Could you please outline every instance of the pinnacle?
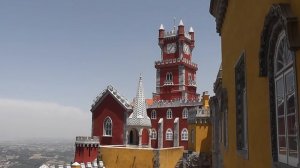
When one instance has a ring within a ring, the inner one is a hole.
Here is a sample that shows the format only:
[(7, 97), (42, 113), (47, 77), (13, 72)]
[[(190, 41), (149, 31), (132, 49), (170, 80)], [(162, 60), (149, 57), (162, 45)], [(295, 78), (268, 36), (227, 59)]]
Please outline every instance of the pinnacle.
[(190, 26), (189, 32), (194, 32), (193, 28), (191, 27)]
[(161, 24), (159, 30), (164, 30), (164, 28), (163, 24)]
[(181, 19), (179, 23), (179, 26), (184, 26), (182, 19)]

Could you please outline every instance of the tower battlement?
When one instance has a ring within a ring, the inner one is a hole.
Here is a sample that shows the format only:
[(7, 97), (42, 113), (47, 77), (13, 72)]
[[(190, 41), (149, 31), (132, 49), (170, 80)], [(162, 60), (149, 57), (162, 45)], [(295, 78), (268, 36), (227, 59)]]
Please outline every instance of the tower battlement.
[[(172, 31), (168, 31), (164, 33), (164, 38), (176, 37), (178, 34), (179, 33), (175, 30), (170, 30)], [(187, 39), (192, 40), (192, 38), (191, 34), (188, 33), (190, 32), (185, 32), (184, 34)]]
[(98, 136), (88, 137), (90, 136), (77, 136), (76, 138), (75, 145), (78, 146), (91, 146), (98, 147), (100, 143), (100, 140)]
[(176, 100), (162, 100), (154, 101), (153, 104), (148, 106), (147, 108), (158, 108), (175, 107), (181, 107), (185, 106), (183, 107), (190, 106), (198, 106), (202, 105), (202, 103), (199, 99), (191, 100), (183, 99), (180, 99)]
[(179, 63), (187, 65), (185, 66), (191, 66), (189, 67), (193, 68), (197, 69), (198, 65), (197, 64), (192, 62), (192, 61), (185, 58), (180, 59), (182, 58), (175, 58), (173, 59), (167, 59), (159, 61), (155, 61), (155, 66), (157, 66), (169, 64), (177, 64)]

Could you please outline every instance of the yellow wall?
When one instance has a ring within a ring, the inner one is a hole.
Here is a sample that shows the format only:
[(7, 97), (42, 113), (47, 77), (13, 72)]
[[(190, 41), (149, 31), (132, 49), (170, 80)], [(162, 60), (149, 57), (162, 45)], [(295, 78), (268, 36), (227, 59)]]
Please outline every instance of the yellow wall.
[[(269, 102), (268, 79), (267, 77), (259, 77), (259, 53), (261, 33), (263, 28), (265, 17), (269, 10), (272, 4), (282, 2), (291, 2), (293, 12), (300, 20), (300, 0), (230, 0), (228, 2), (228, 6), (221, 32), (222, 52), (222, 61), (223, 75), (222, 84), (224, 88), (227, 88), (228, 92), (228, 140), (229, 144), (228, 149), (222, 149), (224, 156), (224, 168), (241, 168), (263, 168), (272, 167), (271, 151)], [(245, 159), (237, 154), (236, 145), (236, 129), (235, 84), (234, 70), (235, 65), (243, 51), (245, 52), (246, 68), (247, 109), (248, 117), (248, 153), (249, 159)], [(298, 80), (300, 79), (300, 71), (297, 69)], [(300, 62), (297, 58), (297, 67), (299, 68)], [(298, 51), (296, 58), (300, 56)], [(300, 89), (297, 90), (300, 94)]]
[(135, 148), (117, 147), (105, 146), (101, 146), (99, 149), (99, 154), (102, 159), (104, 163), (106, 168), (153, 168), (153, 161), (155, 157), (155, 153), (159, 151), (159, 156), (160, 168), (174, 168), (179, 159), (182, 157), (183, 153), (183, 147), (171, 148), (158, 149), (148, 148)]
[[(203, 106), (207, 109), (209, 106), (209, 95), (205, 94), (207, 95), (203, 95), (201, 100), (203, 104)], [(205, 92), (204, 91), (204, 93), (205, 93)]]
[[(197, 123), (199, 124), (190, 124), (188, 128), (189, 128), (189, 136), (190, 136), (188, 144), (189, 144), (189, 150), (191, 150), (197, 152), (211, 152), (212, 138), (211, 131), (212, 133), (211, 124), (201, 124)], [(193, 129), (195, 133), (194, 139), (194, 143), (192, 143), (191, 138), (192, 138), (191, 131)]]
[(181, 147), (179, 148), (165, 148), (160, 150), (160, 168), (174, 168), (180, 158), (182, 157), (184, 149), (185, 148)]

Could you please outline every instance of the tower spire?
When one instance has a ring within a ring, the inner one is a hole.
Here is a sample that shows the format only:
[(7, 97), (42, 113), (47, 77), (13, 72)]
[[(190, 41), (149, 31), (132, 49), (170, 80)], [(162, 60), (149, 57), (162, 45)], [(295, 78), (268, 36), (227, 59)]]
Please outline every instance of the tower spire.
[(181, 19), (179, 23), (179, 26), (184, 26), (182, 19)]
[(159, 30), (164, 30), (164, 28), (163, 24), (161, 24)]
[(147, 116), (146, 105), (144, 94), (144, 90), (142, 80), (142, 75), (140, 74), (137, 91), (134, 104), (133, 111), (129, 117), (127, 121), (129, 126), (147, 127), (151, 127), (151, 122), (149, 117)]

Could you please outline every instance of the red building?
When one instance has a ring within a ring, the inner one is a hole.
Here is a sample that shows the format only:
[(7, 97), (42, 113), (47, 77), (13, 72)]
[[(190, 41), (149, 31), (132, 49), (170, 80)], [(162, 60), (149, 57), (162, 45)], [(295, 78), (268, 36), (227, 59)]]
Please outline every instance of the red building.
[[(188, 147), (188, 136), (189, 136), (187, 119), (190, 109), (196, 106), (203, 106), (199, 99), (199, 95), (196, 91), (196, 78), (197, 64), (192, 62), (192, 51), (194, 47), (194, 32), (192, 27), (187, 34), (181, 20), (177, 28), (167, 32), (164, 29), (163, 25), (160, 26), (159, 32), (158, 43), (161, 49), (161, 59), (155, 62), (156, 74), (156, 92), (151, 100), (146, 101), (151, 103), (146, 104), (142, 83), (142, 79), (140, 76), (136, 98), (132, 105), (115, 89), (109, 85), (96, 99), (91, 108), (92, 116), (92, 136), (99, 137), (99, 145), (120, 145), (124, 146), (131, 145), (136, 145), (145, 147), (160, 148), (179, 146), (183, 146), (187, 151)], [(91, 162), (96, 158), (92, 150), (86, 145), (76, 145), (76, 152), (74, 161), (81, 162)], [(88, 140), (85, 144), (89, 144)], [(81, 151), (85, 151), (84, 155)]]
[(156, 93), (153, 94), (154, 103), (148, 106), (147, 112), (151, 119), (152, 125), (151, 145), (155, 148), (179, 146), (184, 146), (186, 150), (188, 147), (188, 125), (187, 121), (189, 109), (196, 106), (200, 106), (199, 94), (196, 91), (196, 78), (197, 64), (192, 62), (192, 51), (194, 47), (194, 32), (192, 26), (188, 33), (186, 32), (182, 20), (181, 20), (176, 31), (175, 27), (170, 31), (165, 32), (163, 25), (160, 26), (159, 32), (158, 43), (161, 49), (161, 60), (155, 62), (156, 74)]

